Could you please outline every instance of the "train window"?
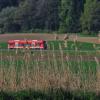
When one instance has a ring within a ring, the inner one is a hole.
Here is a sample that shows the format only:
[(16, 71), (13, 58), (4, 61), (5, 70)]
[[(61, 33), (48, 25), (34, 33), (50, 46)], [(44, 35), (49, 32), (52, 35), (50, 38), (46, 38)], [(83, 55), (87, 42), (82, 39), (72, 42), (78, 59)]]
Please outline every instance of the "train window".
[(34, 47), (34, 44), (31, 44), (32, 47)]
[(18, 46), (23, 46), (23, 44), (18, 44)]
[(31, 46), (31, 44), (25, 44), (24, 46), (29, 47), (27, 46)]
[(15, 47), (18, 47), (20, 45), (17, 43), (15, 43)]

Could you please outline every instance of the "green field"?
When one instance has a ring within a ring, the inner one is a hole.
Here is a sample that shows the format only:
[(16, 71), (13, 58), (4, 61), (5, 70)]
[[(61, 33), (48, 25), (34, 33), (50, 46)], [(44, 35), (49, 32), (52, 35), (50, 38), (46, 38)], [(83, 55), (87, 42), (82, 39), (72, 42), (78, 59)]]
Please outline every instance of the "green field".
[[(57, 50), (61, 48), (64, 50), (77, 50), (75, 49), (80, 50), (96, 50), (100, 49), (100, 44), (87, 43), (79, 42), (75, 41), (77, 42), (69, 41), (65, 41), (67, 42), (61, 41), (47, 41), (49, 51), (50, 50), (54, 49)], [(3, 49), (7, 48), (7, 44), (5, 41), (4, 43), (0, 43), (0, 48), (4, 48)]]

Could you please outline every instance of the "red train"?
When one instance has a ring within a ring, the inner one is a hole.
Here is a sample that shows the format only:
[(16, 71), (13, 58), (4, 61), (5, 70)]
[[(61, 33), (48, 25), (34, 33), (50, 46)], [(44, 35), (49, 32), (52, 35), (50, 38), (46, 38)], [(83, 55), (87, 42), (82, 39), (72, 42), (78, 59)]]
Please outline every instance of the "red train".
[(46, 41), (42, 40), (9, 40), (8, 43), (8, 49), (17, 49), (17, 48), (19, 49), (23, 48), (36, 49), (43, 49), (43, 50), (47, 49), (47, 45)]

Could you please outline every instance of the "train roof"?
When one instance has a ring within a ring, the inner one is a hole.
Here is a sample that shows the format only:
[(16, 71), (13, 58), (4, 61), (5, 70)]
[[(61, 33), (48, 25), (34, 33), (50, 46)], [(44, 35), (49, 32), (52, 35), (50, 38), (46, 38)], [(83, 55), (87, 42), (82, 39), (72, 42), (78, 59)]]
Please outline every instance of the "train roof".
[(22, 43), (31, 42), (44, 42), (46, 40), (9, 40), (8, 43), (13, 43), (18, 42)]

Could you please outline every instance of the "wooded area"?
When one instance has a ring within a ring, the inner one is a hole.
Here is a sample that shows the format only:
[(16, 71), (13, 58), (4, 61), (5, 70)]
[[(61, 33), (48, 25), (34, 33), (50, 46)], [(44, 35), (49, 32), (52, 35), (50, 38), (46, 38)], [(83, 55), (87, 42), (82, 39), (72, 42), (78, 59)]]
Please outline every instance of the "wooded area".
[(0, 0), (0, 33), (9, 32), (54, 32), (54, 31), (62, 33), (68, 33), (66, 32), (73, 33), (79, 32), (90, 33), (98, 33), (99, 30), (100, 32), (100, 0)]

